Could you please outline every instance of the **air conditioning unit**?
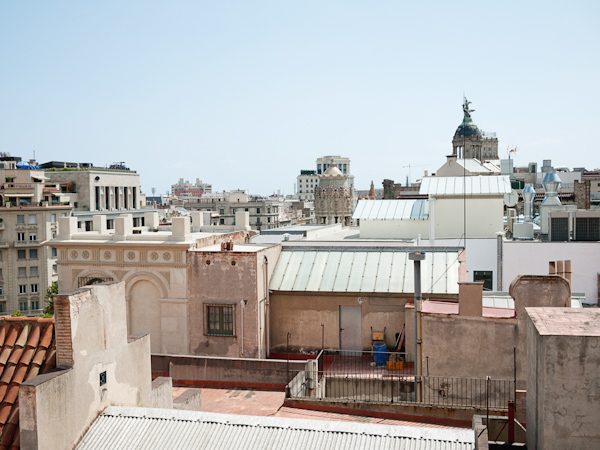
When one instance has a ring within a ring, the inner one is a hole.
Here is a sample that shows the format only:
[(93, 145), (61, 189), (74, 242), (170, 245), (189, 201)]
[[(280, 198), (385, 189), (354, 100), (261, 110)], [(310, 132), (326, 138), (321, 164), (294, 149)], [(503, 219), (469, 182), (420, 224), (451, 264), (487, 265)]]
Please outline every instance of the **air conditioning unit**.
[(507, 227), (508, 231), (512, 236), (515, 222), (517, 221), (516, 209), (512, 208), (507, 208)]
[(600, 211), (580, 211), (575, 211), (574, 218), (574, 240), (579, 241), (600, 241)]
[(549, 240), (557, 242), (568, 241), (570, 236), (569, 229), (569, 212), (565, 211), (552, 211), (549, 215)]

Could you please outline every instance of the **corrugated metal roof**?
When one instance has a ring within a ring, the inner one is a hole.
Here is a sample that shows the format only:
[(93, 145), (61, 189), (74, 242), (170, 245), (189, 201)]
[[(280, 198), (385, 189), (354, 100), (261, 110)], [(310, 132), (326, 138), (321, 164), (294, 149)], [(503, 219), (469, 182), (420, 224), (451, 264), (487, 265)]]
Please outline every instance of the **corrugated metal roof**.
[(500, 167), (490, 162), (483, 163), (476, 159), (470, 158), (465, 159), (457, 159), (456, 163), (462, 167), (465, 167), (468, 171), (478, 173), (500, 173), (501, 171)]
[[(515, 307), (513, 298), (507, 295), (497, 294), (493, 293), (491, 294), (484, 294), (482, 300), (482, 307), (488, 307), (499, 308), (514, 309)], [(571, 308), (582, 308), (582, 303), (581, 298), (576, 296), (576, 294), (573, 294), (571, 300)]]
[(217, 449), (222, 450), (295, 449), (328, 450), (333, 448), (356, 449), (366, 449), (463, 450), (474, 448), (474, 431), (467, 429), (449, 429), (368, 424), (248, 416), (159, 409), (116, 407), (108, 408), (96, 419), (75, 450), (98, 450), (102, 449), (121, 450), (135, 449), (140, 450), (169, 449), (188, 450)]
[(429, 211), (429, 204), (428, 200), (360, 200), (353, 214), (352, 219), (369, 220), (423, 220), (428, 219)]
[[(270, 290), (310, 292), (369, 292), (392, 293), (414, 293), (414, 262), (409, 259), (409, 253), (415, 249), (399, 250), (322, 250), (284, 249), (281, 253), (270, 283)], [(458, 294), (458, 251), (433, 251), (425, 253), (425, 259), (421, 264), (423, 293)]]
[(463, 195), (466, 185), (466, 195), (494, 195), (503, 194), (511, 192), (511, 186), (509, 176), (491, 176), (444, 177), (426, 177), (422, 180), (419, 193), (423, 194), (439, 196), (446, 195)]

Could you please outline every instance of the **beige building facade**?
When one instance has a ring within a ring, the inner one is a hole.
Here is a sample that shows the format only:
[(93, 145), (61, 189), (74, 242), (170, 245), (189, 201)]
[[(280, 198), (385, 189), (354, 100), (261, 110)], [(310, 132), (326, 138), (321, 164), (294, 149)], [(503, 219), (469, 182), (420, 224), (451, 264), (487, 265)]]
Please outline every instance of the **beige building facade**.
[(127, 303), (128, 333), (150, 332), (153, 353), (189, 354), (190, 348), (188, 276), (186, 254), (192, 248), (218, 244), (225, 241), (244, 242), (249, 238), (246, 230), (229, 233), (191, 233), (189, 217), (173, 218), (172, 228), (167, 231), (154, 231), (158, 225), (158, 213), (145, 213), (145, 227), (134, 227), (131, 215), (126, 214), (115, 219), (115, 230), (106, 230), (106, 218), (102, 215), (94, 216), (94, 230), (82, 231), (77, 228), (77, 219), (73, 217), (61, 219), (58, 236), (47, 244), (58, 249), (59, 292), (67, 292), (89, 284), (108, 281), (124, 281)]
[(45, 176), (54, 183), (60, 183), (69, 187), (70, 194), (66, 200), (78, 211), (101, 211), (124, 210), (135, 210), (145, 207), (145, 197), (141, 194), (139, 176), (136, 172), (123, 170), (63, 168), (65, 169), (46, 169)]

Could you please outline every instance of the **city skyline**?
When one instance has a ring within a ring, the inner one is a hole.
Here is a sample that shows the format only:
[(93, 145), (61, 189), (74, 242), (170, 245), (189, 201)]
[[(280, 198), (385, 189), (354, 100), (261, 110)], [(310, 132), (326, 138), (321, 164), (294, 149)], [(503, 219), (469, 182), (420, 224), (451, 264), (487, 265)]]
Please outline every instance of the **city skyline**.
[(516, 147), (515, 165), (551, 158), (555, 166), (597, 168), (594, 127), (600, 118), (596, 106), (600, 98), (597, 82), (600, 60), (597, 53), (599, 5), (583, 1), (564, 8), (546, 3), (486, 6), (476, 3), (419, 5), (326, 3), (281, 4), (273, 3), (216, 5), (193, 2), (166, 4), (141, 2), (90, 4), (60, 2), (29, 7), (25, 3), (0, 5), (0, 57), (5, 65), (0, 90), (0, 150), (29, 160), (34, 152), (38, 161), (62, 160), (102, 165), (121, 160), (140, 174), (143, 193), (164, 193), (179, 179), (201, 179), (214, 185), (214, 192), (241, 188), (264, 196), (279, 189), (290, 195), (300, 169), (313, 169), (318, 156), (339, 155), (351, 158), (357, 189), (368, 189), (372, 179), (378, 189), (385, 177), (404, 182), (412, 165), (411, 178), (436, 171), (452, 151), (452, 137), (462, 118), (463, 93), (472, 101), (474, 123), (482, 130), (498, 133), (500, 157), (506, 157), (506, 149)]

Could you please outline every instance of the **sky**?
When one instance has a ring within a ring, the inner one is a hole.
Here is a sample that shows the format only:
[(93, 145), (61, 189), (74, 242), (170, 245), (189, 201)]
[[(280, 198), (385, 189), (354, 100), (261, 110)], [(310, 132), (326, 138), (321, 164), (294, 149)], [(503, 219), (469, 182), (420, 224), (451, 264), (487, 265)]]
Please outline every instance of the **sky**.
[(410, 170), (411, 181), (444, 165), (456, 127), (461, 123), (463, 94), (472, 102), (473, 121), (481, 130), (498, 133), (500, 156), (505, 158), (507, 148), (517, 147), (515, 166), (550, 158), (555, 166), (600, 168), (598, 137), (600, 118), (600, 1), (483, 2), (329, 1), (75, 1), (4, 1), (0, 2), (0, 151), (40, 161), (90, 162), (99, 166), (121, 161), (140, 174), (142, 191), (164, 193), (180, 178), (210, 182), (215, 190), (247, 189), (253, 194), (292, 193), (301, 169), (315, 169), (315, 158), (327, 155), (349, 156), (356, 189), (368, 189), (372, 180), (379, 189), (386, 178), (405, 183)]

